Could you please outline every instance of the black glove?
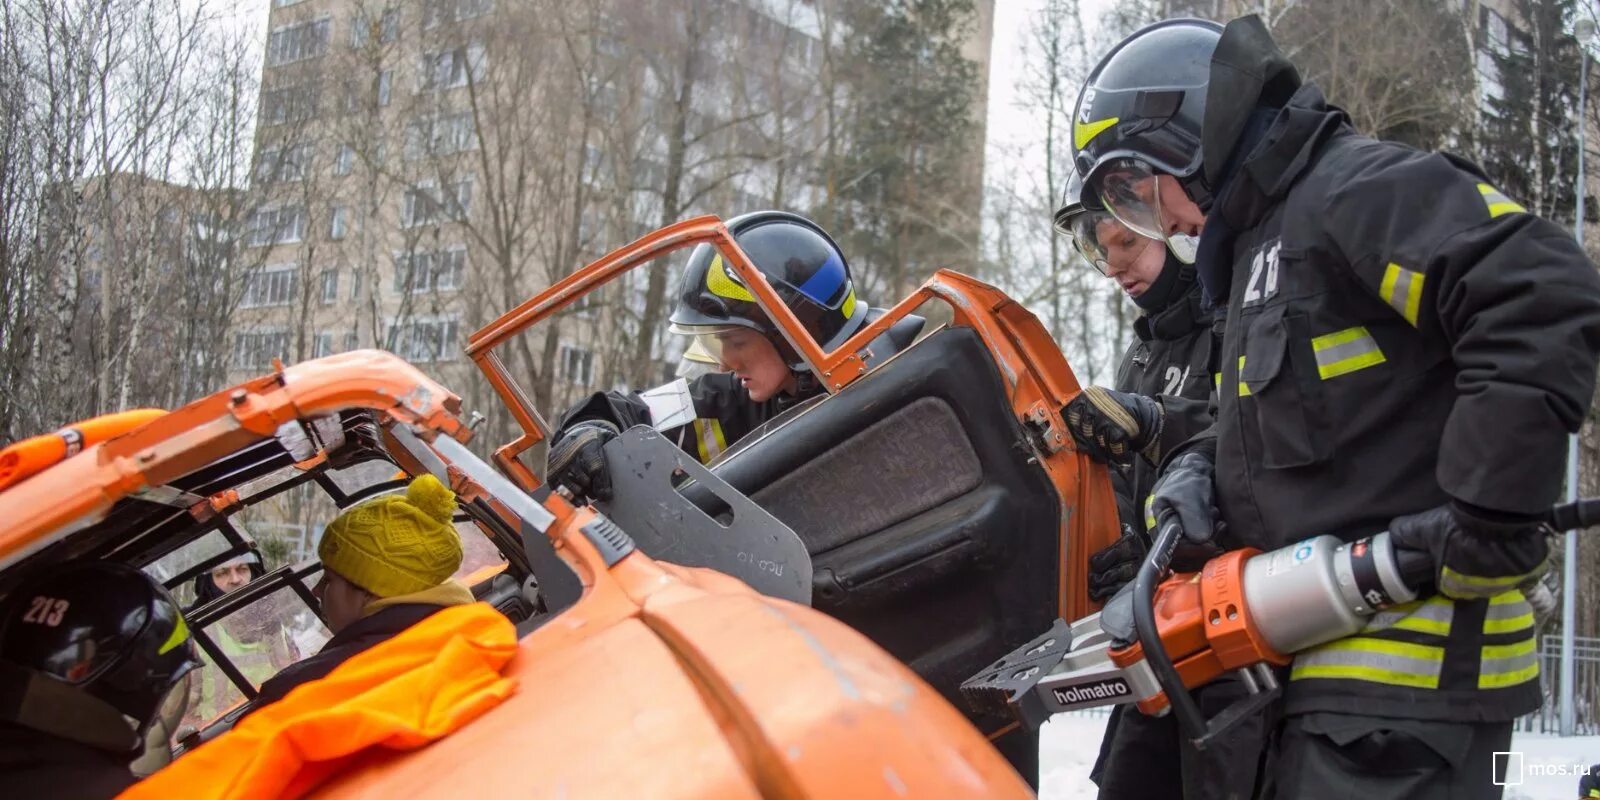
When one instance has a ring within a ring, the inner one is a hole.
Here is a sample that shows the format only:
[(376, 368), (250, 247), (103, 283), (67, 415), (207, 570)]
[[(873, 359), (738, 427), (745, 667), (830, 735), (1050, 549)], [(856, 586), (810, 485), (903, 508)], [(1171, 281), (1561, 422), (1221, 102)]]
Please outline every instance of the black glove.
[(1141, 452), (1154, 463), (1159, 462), (1159, 437), (1164, 419), (1162, 406), (1152, 398), (1092, 386), (1085, 389), (1069, 402), (1064, 410), (1067, 425), (1080, 449), (1094, 459), (1103, 463), (1130, 464), (1134, 453)]
[(1456, 501), (1424, 512), (1395, 519), (1390, 526), (1391, 540), (1398, 551), (1425, 552), (1433, 566), (1435, 587), (1442, 594), (1453, 599), (1468, 600), (1490, 597), (1513, 589), (1543, 571), (1548, 557), (1547, 528), (1540, 520), (1525, 518), (1506, 518)]
[(1210, 559), (1224, 552), (1216, 542), (1221, 528), (1214, 503), (1214, 464), (1209, 456), (1200, 452), (1188, 452), (1171, 462), (1157, 480), (1148, 502), (1146, 522), (1152, 543), (1159, 534), (1158, 525), (1171, 516), (1176, 519), (1183, 532), (1170, 565), (1175, 572), (1197, 571)]
[(611, 499), (612, 487), (603, 448), (606, 442), (619, 436), (619, 429), (609, 422), (590, 420), (578, 423), (560, 434), (550, 448), (547, 457), (546, 482), (552, 486), (564, 486), (573, 492), (575, 499), (606, 500)]
[(1092, 601), (1101, 601), (1114, 595), (1125, 585), (1133, 580), (1148, 551), (1148, 547), (1144, 536), (1135, 531), (1132, 525), (1123, 522), (1121, 535), (1118, 540), (1093, 554), (1089, 557), (1088, 593)]

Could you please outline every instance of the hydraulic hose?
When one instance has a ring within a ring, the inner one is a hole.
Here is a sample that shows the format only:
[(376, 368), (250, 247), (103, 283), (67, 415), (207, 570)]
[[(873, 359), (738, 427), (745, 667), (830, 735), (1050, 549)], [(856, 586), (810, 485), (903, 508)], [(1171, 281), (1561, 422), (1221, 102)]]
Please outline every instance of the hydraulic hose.
[(1182, 529), (1175, 512), (1169, 510), (1160, 518), (1159, 531), (1148, 556), (1141, 565), (1134, 582), (1133, 599), (1133, 613), (1136, 630), (1144, 658), (1164, 692), (1185, 738), (1193, 742), (1205, 737), (1208, 722), (1193, 697), (1187, 690), (1161, 640), (1154, 615), (1153, 602), (1156, 590), (1167, 573), (1171, 558), (1182, 537)]

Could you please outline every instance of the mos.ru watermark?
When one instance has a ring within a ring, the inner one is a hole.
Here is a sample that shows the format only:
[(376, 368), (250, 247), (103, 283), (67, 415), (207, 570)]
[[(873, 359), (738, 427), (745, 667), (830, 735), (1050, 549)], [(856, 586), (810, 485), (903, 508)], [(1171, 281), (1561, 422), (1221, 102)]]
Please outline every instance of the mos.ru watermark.
[(1498, 786), (1517, 786), (1523, 784), (1528, 778), (1551, 777), (1563, 777), (1580, 778), (1589, 774), (1594, 765), (1583, 763), (1538, 759), (1527, 759), (1521, 751), (1500, 751), (1493, 754), (1493, 783)]

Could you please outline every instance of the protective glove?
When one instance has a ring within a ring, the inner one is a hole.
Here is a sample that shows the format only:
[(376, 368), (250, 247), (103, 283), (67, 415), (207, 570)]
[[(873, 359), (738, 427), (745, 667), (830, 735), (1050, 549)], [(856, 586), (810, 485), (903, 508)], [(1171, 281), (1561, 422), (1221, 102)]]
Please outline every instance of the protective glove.
[(1134, 530), (1132, 525), (1123, 522), (1121, 535), (1118, 540), (1091, 555), (1089, 559), (1088, 592), (1091, 600), (1102, 601), (1114, 595), (1125, 585), (1133, 580), (1148, 551), (1145, 537)]
[(1159, 440), (1164, 418), (1162, 406), (1150, 397), (1091, 386), (1080, 392), (1063, 410), (1067, 425), (1080, 449), (1094, 459), (1103, 463), (1126, 464), (1131, 462), (1133, 453), (1142, 453), (1155, 464), (1160, 460)]
[(1497, 519), (1489, 512), (1453, 502), (1416, 514), (1395, 518), (1390, 526), (1391, 539), (1397, 550), (1420, 552), (1427, 555), (1434, 571), (1435, 586), (1440, 593), (1453, 599), (1468, 600), (1490, 597), (1513, 589), (1543, 571), (1548, 557), (1547, 528), (1536, 519)]
[(619, 435), (618, 427), (608, 422), (597, 420), (589, 420), (574, 425), (559, 435), (548, 451), (546, 481), (552, 486), (568, 488), (577, 500), (609, 500), (613, 493), (604, 450), (604, 444)]
[(1158, 525), (1170, 516), (1178, 521), (1183, 533), (1169, 565), (1175, 572), (1197, 571), (1210, 559), (1225, 552), (1216, 542), (1221, 528), (1214, 503), (1214, 464), (1210, 456), (1200, 452), (1189, 452), (1180, 456), (1167, 466), (1158, 479), (1148, 501), (1146, 522), (1152, 543), (1159, 533)]

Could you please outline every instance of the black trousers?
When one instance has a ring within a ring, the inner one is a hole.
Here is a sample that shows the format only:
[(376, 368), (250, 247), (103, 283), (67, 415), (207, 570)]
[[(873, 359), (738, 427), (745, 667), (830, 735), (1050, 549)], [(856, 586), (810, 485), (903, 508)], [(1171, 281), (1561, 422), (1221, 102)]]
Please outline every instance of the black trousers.
[(1501, 798), (1503, 787), (1495, 784), (1504, 763), (1497, 764), (1493, 753), (1509, 750), (1512, 736), (1511, 722), (1479, 723), (1432, 722), (1324, 712), (1292, 716), (1285, 720), (1275, 739), (1265, 797), (1286, 800), (1389, 800), (1394, 797), (1409, 800), (1481, 800)]
[[(1174, 716), (1149, 717), (1128, 704), (1113, 710), (1091, 778), (1100, 788), (1099, 797), (1108, 800), (1137, 799), (1158, 797), (1215, 800), (1248, 800), (1254, 795), (1276, 715), (1275, 709), (1241, 722), (1221, 739), (1200, 752), (1182, 738)], [(1245, 693), (1243, 687), (1229, 676), (1194, 691), (1196, 701), (1208, 717), (1214, 716)]]

